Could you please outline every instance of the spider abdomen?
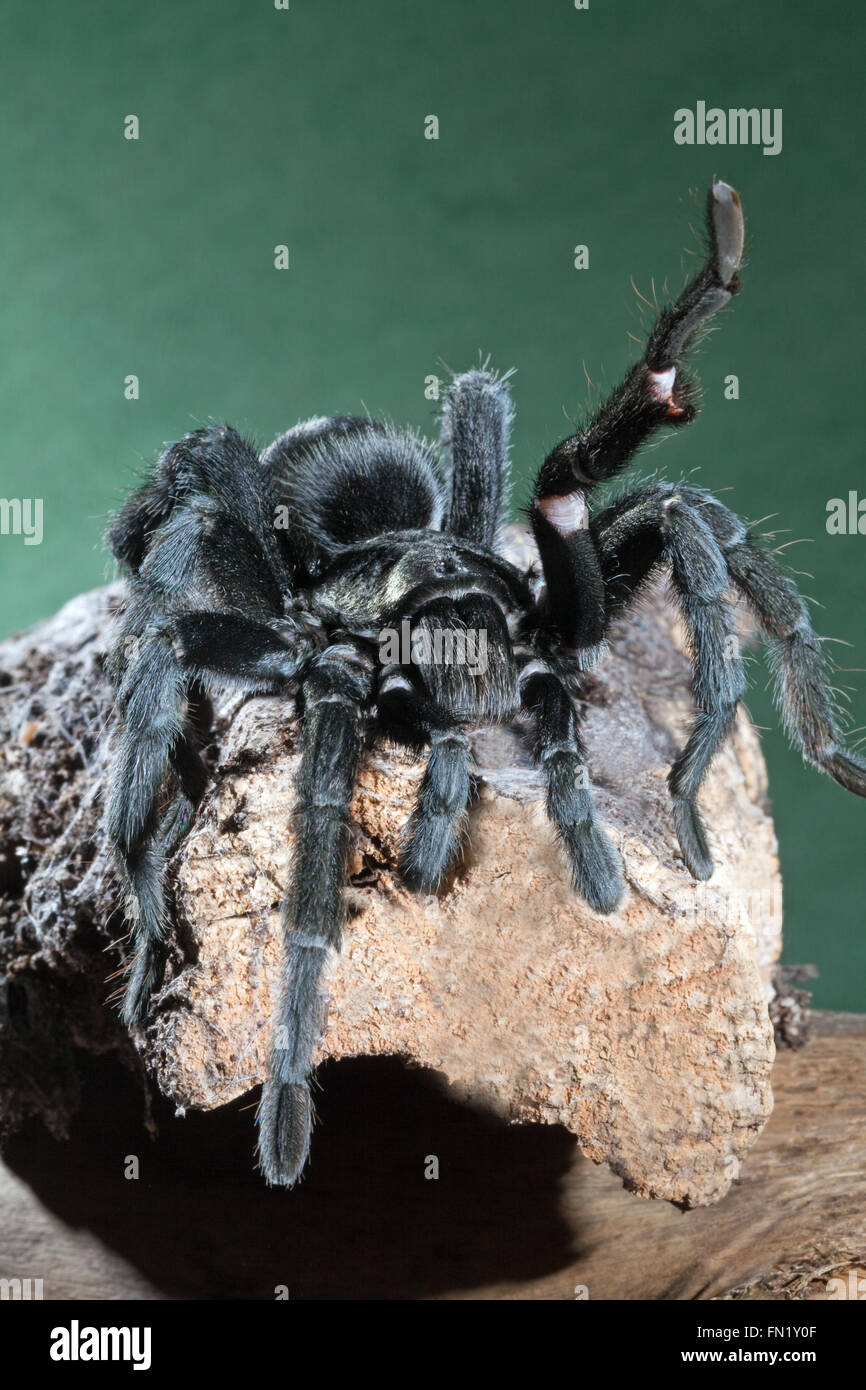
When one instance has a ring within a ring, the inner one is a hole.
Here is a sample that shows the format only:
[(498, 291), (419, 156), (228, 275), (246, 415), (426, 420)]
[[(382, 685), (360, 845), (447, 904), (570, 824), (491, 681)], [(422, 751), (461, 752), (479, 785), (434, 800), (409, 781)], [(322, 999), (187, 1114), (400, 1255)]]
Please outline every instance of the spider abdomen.
[(293, 452), (277, 485), (283, 499), (295, 512), (299, 525), (307, 531), (313, 543), (326, 555), (389, 531), (439, 528), (445, 511), (444, 493), (432, 451), (424, 441), (411, 432), (370, 420), (354, 422), (356, 427), (342, 434), (326, 433)]

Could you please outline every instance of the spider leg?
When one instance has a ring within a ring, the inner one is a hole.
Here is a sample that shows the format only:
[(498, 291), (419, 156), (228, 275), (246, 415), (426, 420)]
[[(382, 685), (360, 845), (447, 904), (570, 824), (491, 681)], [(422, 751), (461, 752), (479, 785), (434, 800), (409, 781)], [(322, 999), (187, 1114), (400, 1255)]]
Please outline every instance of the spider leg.
[(586, 749), (580, 734), (578, 718), (571, 698), (561, 679), (541, 660), (530, 660), (521, 673), (521, 697), (523, 706), (533, 717), (536, 729), (536, 757), (543, 769), (547, 784), (547, 812), (556, 828), (570, 860), (575, 888), (594, 910), (604, 913), (615, 911), (625, 892), (619, 857), (597, 819), (587, 767)]
[(429, 744), (428, 760), (415, 806), (405, 828), (399, 868), (404, 881), (413, 892), (432, 893), (437, 889), (459, 850), (462, 828), (471, 791), (471, 753), (468, 739), (445, 708), (415, 686), (398, 664), (382, 667), (377, 694), (378, 723), (382, 734), (419, 751)]
[(350, 829), (349, 810), (364, 743), (364, 714), (373, 686), (372, 663), (359, 647), (345, 643), (327, 648), (312, 662), (303, 686), (302, 756), (297, 781), (297, 828), (290, 878), (283, 905), (283, 967), (265, 1083), (257, 1115), (259, 1164), (269, 1185), (291, 1186), (299, 1177), (308, 1156), (313, 1116), (310, 1081), (314, 1051), (323, 1029), (323, 1004), (319, 985), (330, 949), (339, 950), (345, 913), (344, 888)]
[(168, 927), (164, 890), (164, 880), (167, 861), (191, 825), (196, 806), (204, 789), (206, 778), (198, 752), (190, 740), (182, 735), (168, 754), (169, 775), (161, 781), (168, 798), (166, 807), (153, 830), (121, 849), (133, 897), (128, 909), (133, 922), (135, 951), (124, 991), (121, 1015), (127, 1026), (139, 1026), (143, 1021), (150, 997), (161, 983), (165, 967), (165, 937)]
[[(122, 723), (107, 814), (108, 833), (125, 868), (132, 893), (130, 908), (136, 952), (121, 1012), (127, 1024), (140, 1024), (163, 967), (162, 945), (167, 928), (164, 882), (166, 858), (188, 825), (205, 778), (189, 734), (188, 703), (191, 684), (232, 683), (251, 690), (284, 690), (302, 650), (292, 623), (284, 618), (279, 554), (267, 533), (259, 545), (249, 528), (264, 523), (264, 503), (250, 496), (254, 479), (233, 478), (231, 469), (243, 463), (258, 470), (258, 459), (232, 431), (203, 431), (167, 452), (177, 470), (200, 471), (195, 479), (179, 475), (174, 482), (209, 484), (237, 508), (249, 527), (225, 512), (215, 496), (200, 493), (176, 499), (130, 578), (129, 600), (110, 663)], [(236, 609), (235, 613), (175, 610), (197, 603)], [(146, 507), (143, 517), (128, 513), (129, 525), (150, 524)], [(227, 446), (227, 460), (219, 459), (219, 439)], [(248, 625), (237, 616), (250, 614)]]
[(128, 663), (117, 694), (123, 727), (113, 770), (112, 789), (107, 808), (108, 835), (125, 868), (132, 895), (127, 913), (132, 921), (136, 952), (125, 992), (122, 1015), (127, 1024), (140, 1024), (150, 995), (161, 976), (164, 961), (162, 946), (167, 927), (163, 883), (166, 859), (190, 817), (194, 799), (204, 781), (197, 755), (186, 737), (187, 682), (164, 635), (147, 634)]
[[(406, 884), (417, 891), (432, 892), (438, 887), (459, 849), (471, 787), (471, 751), (465, 729), (478, 724), (508, 722), (519, 710), (517, 675), (506, 619), (497, 603), (487, 594), (468, 592), (457, 598), (443, 597), (427, 602), (413, 618), (415, 636), (430, 638), (427, 656), (416, 656), (411, 680), (405, 668), (394, 662), (382, 668), (377, 695), (379, 722), (384, 732), (419, 749), (429, 744), (429, 756), (416, 804), (406, 827), (400, 866)], [(460, 640), (460, 647), (441, 648), (437, 657), (436, 639), (445, 636)]]
[(271, 625), (229, 613), (195, 612), (181, 614), (168, 621), (167, 626), (175, 652), (187, 670), (194, 670), (205, 684), (232, 685), (252, 692), (274, 694), (284, 693), (313, 651), (310, 638), (292, 618), (277, 619)]
[(469, 740), (465, 734), (452, 730), (431, 731), (429, 756), (415, 807), (407, 824), (399, 871), (408, 886), (415, 891), (431, 893), (438, 887), (459, 850), (461, 825), (464, 820), (471, 789)]
[(155, 465), (150, 476), (126, 501), (113, 520), (106, 538), (117, 560), (137, 571), (145, 558), (151, 537), (185, 503), (195, 497), (205, 498), (254, 534), (262, 537), (272, 556), (276, 549), (267, 487), (262, 486), (262, 466), (252, 446), (228, 425), (204, 427), (167, 446)]
[(696, 389), (684, 370), (684, 355), (711, 317), (739, 289), (738, 274), (744, 231), (739, 195), (726, 184), (717, 181), (709, 191), (707, 207), (708, 260), (674, 303), (661, 311), (642, 357), (586, 426), (557, 445), (542, 464), (535, 487), (530, 516), (546, 579), (546, 593), (538, 616), (539, 626), (553, 626), (568, 646), (576, 649), (598, 643), (602, 632), (605, 597), (593, 547), (586, 533), (589, 524), (588, 495), (596, 484), (624, 470), (642, 444), (662, 425), (679, 426), (692, 420), (697, 412)]
[(770, 639), (769, 661), (774, 680), (776, 700), (789, 738), (801, 749), (806, 760), (855, 794), (866, 797), (866, 764), (845, 749), (843, 735), (838, 724), (822, 641), (812, 628), (805, 603), (793, 581), (782, 573), (771, 555), (748, 534), (739, 519), (720, 504), (695, 491), (704, 508), (701, 513), (720, 542), (732, 581), (757, 617), (765, 636)]
[(453, 534), (491, 548), (495, 547), (507, 502), (509, 483), (508, 447), (513, 408), (507, 380), (481, 368), (454, 377), (445, 396), (442, 415), (442, 444), (451, 455), (451, 500), (446, 528)]
[(730, 605), (724, 596), (728, 585), (727, 565), (709, 528), (697, 513), (671, 500), (667, 553), (688, 632), (693, 666), (693, 693), (699, 711), (687, 742), (673, 764), (669, 777), (675, 828), (686, 865), (696, 879), (706, 879), (713, 873), (713, 862), (697, 803), (697, 793), (713, 758), (732, 729), (746, 684)]
[(140, 1024), (163, 967), (162, 945), (168, 926), (164, 886), (166, 861), (189, 826), (206, 781), (203, 766), (189, 734), (187, 717), (190, 685), (200, 680), (206, 685), (230, 683), (241, 688), (274, 693), (284, 693), (307, 648), (292, 649), (263, 624), (248, 623), (233, 614), (201, 613), (189, 613), (152, 623), (127, 659), (117, 696), (122, 725), (107, 813), (108, 834), (123, 861), (132, 892), (131, 914), (137, 950), (121, 1011), (127, 1024)]
[(745, 535), (744, 525), (730, 512), (725, 527), (711, 528), (705, 503), (715, 501), (695, 490), (659, 484), (627, 495), (593, 521), (601, 565), (609, 586), (608, 611), (611, 616), (634, 596), (659, 560), (668, 560), (688, 634), (693, 670), (693, 692), (698, 711), (688, 741), (675, 759), (669, 777), (675, 828), (686, 865), (695, 878), (706, 879), (713, 873), (713, 864), (696, 797), (710, 763), (732, 728), (745, 683), (731, 608), (725, 597), (729, 582), (728, 568), (719, 541)]

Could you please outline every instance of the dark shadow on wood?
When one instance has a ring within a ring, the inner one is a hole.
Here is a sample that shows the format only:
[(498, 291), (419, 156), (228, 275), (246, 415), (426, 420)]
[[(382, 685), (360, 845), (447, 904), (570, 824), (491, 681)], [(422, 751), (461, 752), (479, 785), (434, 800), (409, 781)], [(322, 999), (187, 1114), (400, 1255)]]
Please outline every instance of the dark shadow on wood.
[[(452, 1098), (436, 1074), (409, 1067), (395, 1058), (365, 1058), (323, 1065), (312, 1162), (304, 1182), (293, 1191), (268, 1190), (254, 1171), (254, 1111), (246, 1101), (215, 1112), (178, 1118), (161, 1097), (154, 1105), (158, 1134), (152, 1141), (145, 1129), (143, 1103), (116, 1062), (106, 1058), (90, 1064), (71, 1139), (59, 1143), (34, 1121), (7, 1143), (5, 1159), (48, 1208), (68, 1225), (89, 1229), (170, 1298), (273, 1299), (276, 1286), (287, 1285), (293, 1299), (412, 1299), (513, 1280), (520, 1285), (562, 1269), (572, 1261), (575, 1235), (560, 1213), (560, 1187), (575, 1157), (574, 1139), (561, 1127), (514, 1127)], [(125, 1157), (139, 1155), (141, 1179), (124, 1178)], [(439, 1158), (439, 1180), (424, 1178), (427, 1155)]]

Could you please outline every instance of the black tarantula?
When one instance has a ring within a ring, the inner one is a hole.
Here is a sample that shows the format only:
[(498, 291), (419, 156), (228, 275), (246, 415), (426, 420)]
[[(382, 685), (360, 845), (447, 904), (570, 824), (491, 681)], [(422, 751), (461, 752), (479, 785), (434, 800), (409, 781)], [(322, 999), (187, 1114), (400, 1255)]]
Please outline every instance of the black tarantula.
[[(455, 855), (471, 788), (468, 730), (529, 715), (547, 787), (547, 809), (570, 861), (575, 889), (597, 912), (613, 912), (625, 892), (619, 858), (596, 817), (572, 690), (599, 657), (609, 627), (661, 563), (668, 566), (691, 646), (696, 719), (669, 775), (674, 824), (685, 864), (695, 878), (706, 879), (714, 868), (696, 798), (708, 766), (732, 727), (745, 684), (727, 592), (732, 586), (751, 605), (769, 642), (784, 724), (809, 761), (859, 796), (866, 794), (866, 766), (843, 750), (821, 646), (798, 591), (737, 517), (703, 489), (660, 482), (642, 486), (598, 511), (589, 506), (593, 487), (623, 470), (656, 429), (690, 422), (696, 415), (696, 391), (684, 368), (684, 355), (709, 317), (736, 293), (744, 232), (739, 196), (721, 181), (707, 196), (707, 263), (652, 328), (644, 355), (588, 423), (553, 449), (539, 470), (530, 511), (543, 574), (524, 573), (496, 553), (507, 489), (511, 402), (505, 381), (480, 368), (455, 377), (444, 400), (442, 446), (451, 468), (446, 482), (431, 447), (413, 434), (364, 417), (317, 418), (291, 428), (260, 455), (230, 427), (201, 428), (164, 450), (150, 478), (127, 502), (108, 531), (112, 551), (130, 572), (128, 601), (110, 666), (122, 722), (107, 813), (109, 830), (129, 880), (136, 951), (122, 1004), (125, 1021), (139, 1026), (164, 975), (168, 920), (164, 884), (166, 860), (188, 828), (205, 780), (189, 715), (192, 702), (221, 685), (298, 700), (303, 722), (293, 862), (283, 904), (283, 966), (266, 1080), (258, 1112), (259, 1162), (269, 1184), (293, 1185), (306, 1163), (312, 1126), (311, 1067), (322, 1024), (321, 977), (329, 951), (340, 947), (351, 796), (366, 740), (373, 735), (429, 752), (417, 802), (406, 829), (400, 870), (410, 887), (434, 891)], [(409, 664), (380, 660), (380, 634), (409, 621), (414, 633), (486, 633), (486, 669), (424, 657)]]

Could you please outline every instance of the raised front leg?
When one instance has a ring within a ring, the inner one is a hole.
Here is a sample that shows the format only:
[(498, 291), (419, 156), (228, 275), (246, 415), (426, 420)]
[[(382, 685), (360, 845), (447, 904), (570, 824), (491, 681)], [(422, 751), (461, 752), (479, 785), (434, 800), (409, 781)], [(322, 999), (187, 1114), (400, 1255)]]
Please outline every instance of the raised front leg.
[(728, 185), (717, 181), (710, 190), (707, 203), (708, 258), (701, 272), (690, 282), (675, 303), (661, 311), (642, 358), (585, 427), (556, 446), (539, 470), (530, 515), (548, 586), (540, 621), (553, 625), (570, 647), (588, 646), (600, 640), (604, 626), (604, 591), (593, 544), (587, 532), (589, 522), (588, 495), (594, 486), (624, 469), (644, 442), (662, 425), (680, 426), (697, 414), (696, 390), (684, 369), (684, 355), (710, 316), (728, 302), (739, 286), (737, 275), (743, 246), (744, 226), (738, 193)]

